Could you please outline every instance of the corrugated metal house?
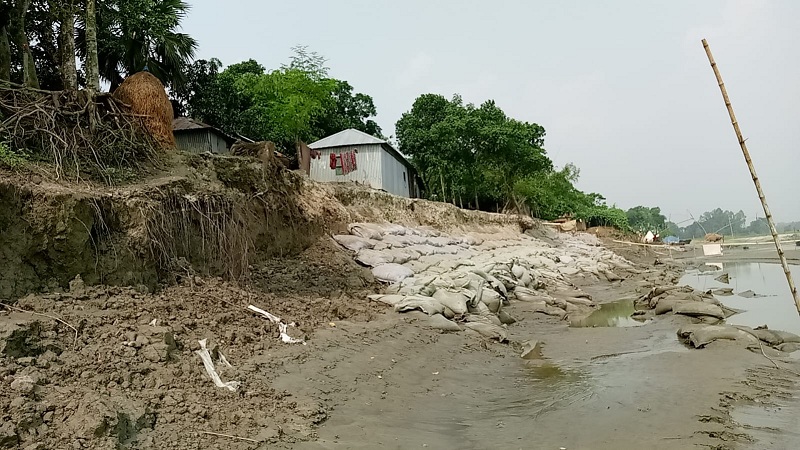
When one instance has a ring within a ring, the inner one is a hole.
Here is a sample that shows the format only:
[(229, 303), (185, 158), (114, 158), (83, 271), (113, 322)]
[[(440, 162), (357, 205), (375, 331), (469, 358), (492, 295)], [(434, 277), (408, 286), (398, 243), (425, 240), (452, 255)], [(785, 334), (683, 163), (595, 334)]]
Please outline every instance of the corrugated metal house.
[[(353, 181), (400, 196), (413, 198), (421, 196), (421, 184), (415, 169), (403, 156), (386, 141), (354, 129), (348, 129), (312, 143), (308, 147), (321, 153), (321, 158), (311, 161), (310, 176), (312, 180), (324, 182), (338, 182)], [(342, 163), (340, 154), (355, 151), (357, 166), (355, 171), (342, 175)], [(337, 154), (336, 169), (330, 168), (331, 153)]]
[(182, 151), (197, 153), (209, 152), (219, 154), (227, 154), (231, 146), (238, 140), (251, 141), (244, 138), (231, 136), (212, 126), (196, 120), (186, 117), (179, 117), (173, 120), (173, 132), (175, 136), (177, 148)]

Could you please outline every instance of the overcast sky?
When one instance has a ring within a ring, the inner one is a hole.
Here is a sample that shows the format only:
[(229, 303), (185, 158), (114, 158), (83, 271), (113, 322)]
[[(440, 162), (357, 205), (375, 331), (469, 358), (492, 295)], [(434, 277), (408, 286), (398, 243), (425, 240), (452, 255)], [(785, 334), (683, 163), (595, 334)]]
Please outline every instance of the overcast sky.
[(422, 93), (461, 94), (466, 101), (478, 104), (491, 98), (512, 117), (542, 125), (547, 131), (545, 148), (556, 164), (575, 163), (581, 170), (580, 189), (604, 194), (609, 202), (626, 209), (638, 205), (659, 206), (675, 223), (716, 207), (745, 212), (750, 220), (763, 213), (700, 40), (707, 37), (723, 76), (774, 216), (779, 221), (800, 220), (799, 182), (800, 38), (800, 1), (774, 1), (588, 1), (351, 0), (339, 1), (188, 0), (192, 7), (183, 29), (199, 40), (198, 58), (218, 57), (225, 65), (252, 58), (273, 69), (288, 61), (292, 46), (305, 45), (326, 57), (333, 77), (349, 81), (358, 90), (374, 97), (379, 123), (387, 134), (393, 133), (395, 122)]

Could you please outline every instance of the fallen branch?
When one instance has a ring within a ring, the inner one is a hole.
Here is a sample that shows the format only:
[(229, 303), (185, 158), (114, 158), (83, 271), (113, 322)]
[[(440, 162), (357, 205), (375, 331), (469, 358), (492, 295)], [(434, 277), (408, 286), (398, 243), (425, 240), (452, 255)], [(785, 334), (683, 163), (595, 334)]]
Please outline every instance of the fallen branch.
[(74, 348), (78, 347), (77, 346), (78, 336), (78, 329), (62, 319), (57, 317), (45, 314), (27, 310), (10, 305), (0, 302), (0, 306), (13, 310), (24, 313), (45, 317), (58, 322), (68, 327), (73, 330), (75, 334), (74, 341)]
[(229, 438), (239, 440), (256, 443), (260, 442), (257, 440), (243, 437), (226, 434), (207, 431), (201, 431), (199, 432), (203, 434)]

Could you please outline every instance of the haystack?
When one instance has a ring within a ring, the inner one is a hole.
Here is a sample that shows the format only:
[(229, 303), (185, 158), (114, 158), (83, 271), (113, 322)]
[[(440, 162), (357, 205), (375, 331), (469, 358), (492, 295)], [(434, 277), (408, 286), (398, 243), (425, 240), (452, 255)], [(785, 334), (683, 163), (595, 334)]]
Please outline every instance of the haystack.
[(145, 127), (162, 148), (175, 148), (175, 140), (172, 127), (173, 115), (173, 109), (164, 87), (158, 78), (148, 72), (139, 72), (126, 78), (114, 92), (114, 97), (120, 101), (130, 106), (132, 113), (143, 116), (143, 122)]

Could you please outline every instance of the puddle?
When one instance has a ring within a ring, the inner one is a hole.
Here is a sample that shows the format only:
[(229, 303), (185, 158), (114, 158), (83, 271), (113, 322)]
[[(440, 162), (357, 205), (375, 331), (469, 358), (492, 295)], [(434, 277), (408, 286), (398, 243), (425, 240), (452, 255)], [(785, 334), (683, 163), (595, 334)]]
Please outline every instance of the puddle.
[(630, 327), (641, 326), (647, 323), (633, 319), (631, 316), (635, 311), (633, 299), (625, 299), (608, 303), (600, 305), (600, 309), (592, 312), (589, 316), (571, 321), (570, 326), (575, 327)]
[[(717, 296), (724, 305), (744, 311), (727, 319), (728, 323), (753, 327), (766, 324), (771, 329), (787, 331), (800, 334), (800, 321), (781, 266), (775, 263), (717, 263), (723, 270), (715, 272), (713, 277), (708, 273), (703, 274), (698, 272), (688, 273), (682, 277), (679, 284), (688, 285), (703, 291), (722, 288), (733, 288), (733, 296)], [(752, 291), (765, 297), (747, 298), (737, 295), (748, 291)], [(723, 273), (729, 274), (729, 283), (725, 284), (714, 279)], [(789, 266), (796, 279), (800, 279), (800, 266)]]
[(583, 377), (580, 373), (572, 370), (566, 369), (554, 364), (546, 362), (531, 362), (526, 365), (526, 373), (528, 377), (538, 382), (549, 384), (570, 383), (581, 381)]

